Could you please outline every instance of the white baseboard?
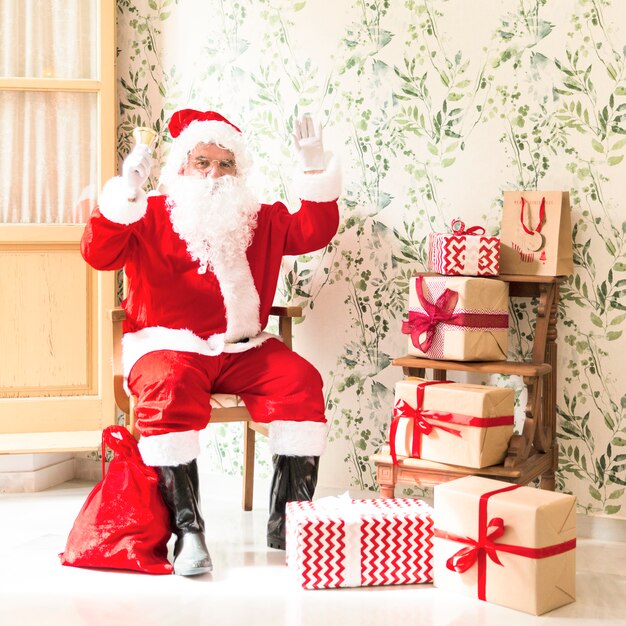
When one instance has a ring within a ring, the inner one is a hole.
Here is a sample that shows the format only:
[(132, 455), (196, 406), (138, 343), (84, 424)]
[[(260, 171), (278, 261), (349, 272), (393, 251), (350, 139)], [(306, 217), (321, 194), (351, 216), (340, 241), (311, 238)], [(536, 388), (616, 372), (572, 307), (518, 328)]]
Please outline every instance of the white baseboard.
[(48, 453), (26, 454), (12, 454), (0, 455), (0, 475), (3, 473), (24, 472), (28, 472), (41, 469), (64, 461), (71, 460), (75, 455), (71, 453)]
[[(101, 462), (78, 457), (29, 471), (0, 472), (0, 493), (20, 493), (41, 491), (70, 480), (77, 479), (96, 483), (101, 480)], [(578, 537), (602, 541), (619, 542), (626, 543), (626, 519), (603, 516), (577, 515)], [(206, 497), (230, 500), (237, 503), (241, 500), (242, 478), (238, 476), (230, 476), (200, 471), (201, 490), (206, 490)], [(365, 499), (378, 497), (377, 492), (341, 488), (319, 485), (316, 491), (316, 498), (339, 495), (348, 492), (352, 499)], [(254, 490), (254, 509), (262, 509), (267, 507), (269, 498), (270, 478), (262, 478), (255, 481)]]
[[(622, 518), (606, 516), (577, 514), (577, 537), (602, 541), (619, 542), (626, 543), (626, 518)], [(316, 491), (316, 498), (326, 496), (338, 495), (347, 491), (352, 499), (366, 499), (378, 497), (378, 493), (370, 491), (360, 491), (357, 489), (342, 489), (335, 487), (319, 485)], [(428, 504), (433, 505), (432, 496), (423, 498)]]
[(27, 493), (41, 491), (68, 481), (74, 479), (74, 459), (70, 458), (47, 466), (31, 470), (21, 471), (0, 472), (0, 493)]
[(581, 538), (588, 538), (596, 540), (626, 543), (626, 519), (602, 516), (577, 515), (577, 536)]
[[(102, 478), (102, 465), (101, 460), (81, 457), (74, 457), (74, 478), (78, 480), (83, 480), (98, 483)], [(108, 466), (108, 461), (106, 464), (105, 473)]]
[[(578, 514), (577, 519), (577, 537), (602, 541), (621, 542), (626, 543), (626, 519), (583, 515)], [(226, 476), (214, 473), (200, 473), (201, 489), (207, 489), (207, 498), (218, 498), (237, 502), (241, 499), (242, 478), (238, 476)], [(351, 499), (367, 499), (379, 497), (377, 492), (360, 490), (355, 488), (340, 488), (319, 484), (315, 494), (316, 499), (323, 497), (341, 495), (347, 491)], [(267, 506), (269, 496), (270, 478), (255, 480), (254, 491), (254, 509), (261, 509)], [(432, 505), (432, 499), (424, 498), (428, 503)]]

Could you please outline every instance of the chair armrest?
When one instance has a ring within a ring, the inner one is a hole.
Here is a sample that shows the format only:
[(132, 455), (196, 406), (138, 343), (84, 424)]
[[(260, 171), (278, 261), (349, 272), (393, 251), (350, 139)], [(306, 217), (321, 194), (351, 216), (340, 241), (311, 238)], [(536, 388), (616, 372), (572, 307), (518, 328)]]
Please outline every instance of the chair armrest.
[(298, 306), (279, 306), (273, 305), (270, 310), (270, 315), (281, 317), (286, 317), (291, 318), (298, 317), (302, 317), (302, 307)]
[(278, 317), (279, 331), (279, 335), (283, 342), (288, 348), (292, 349), (293, 326), (292, 321), (293, 318), (302, 316), (302, 307), (298, 306), (272, 306), (269, 314)]

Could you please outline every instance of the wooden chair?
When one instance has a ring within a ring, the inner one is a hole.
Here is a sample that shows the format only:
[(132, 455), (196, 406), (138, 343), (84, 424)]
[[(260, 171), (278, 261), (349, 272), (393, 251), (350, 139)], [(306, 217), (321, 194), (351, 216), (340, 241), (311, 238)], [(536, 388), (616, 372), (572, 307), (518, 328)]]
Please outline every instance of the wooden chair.
[[(244, 429), (243, 438), (243, 474), (242, 509), (249, 512), (252, 508), (253, 496), (256, 432), (266, 436), (268, 432), (265, 425), (254, 422), (239, 396), (227, 394), (216, 394), (211, 397), (211, 424), (220, 423), (243, 422)], [(113, 328), (113, 366), (115, 402), (125, 416), (125, 423), (132, 433), (137, 437), (133, 407), (135, 398), (130, 396), (125, 391), (122, 364), (122, 323), (125, 319), (125, 311), (119, 307), (110, 312)], [(302, 317), (302, 308), (297, 306), (273, 306), (269, 314), (278, 318), (279, 336), (288, 347), (292, 348), (292, 318)]]
[(512, 437), (505, 460), (499, 465), (476, 469), (413, 458), (400, 458), (397, 465), (393, 463), (388, 446), (370, 457), (376, 466), (380, 495), (384, 497), (393, 497), (397, 483), (426, 487), (467, 475), (478, 475), (524, 485), (539, 477), (542, 489), (555, 490), (555, 472), (558, 467), (558, 443), (556, 439), (556, 387), (557, 365), (556, 325), (560, 283), (564, 281), (564, 277), (553, 277), (500, 275), (499, 279), (508, 282), (510, 297), (537, 298), (537, 305), (531, 362), (504, 361), (492, 362), (467, 362), (439, 361), (407, 355), (393, 360), (392, 365), (402, 367), (404, 375), (424, 377), (426, 370), (432, 370), (434, 380), (446, 380), (446, 371), (459, 371), (486, 374), (506, 374), (521, 376), (527, 389), (527, 400), (524, 423), (521, 433)]

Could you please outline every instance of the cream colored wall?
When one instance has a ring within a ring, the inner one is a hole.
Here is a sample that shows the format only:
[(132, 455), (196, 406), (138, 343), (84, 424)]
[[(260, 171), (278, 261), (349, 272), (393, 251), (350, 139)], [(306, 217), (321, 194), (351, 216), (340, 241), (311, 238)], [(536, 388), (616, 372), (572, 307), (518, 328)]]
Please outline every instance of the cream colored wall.
[[(326, 141), (343, 159), (345, 184), (340, 231), (329, 249), (308, 257), (288, 260), (281, 296), (306, 307), (306, 319), (296, 328), (295, 347), (317, 365), (324, 377), (331, 431), (321, 482), (363, 489), (374, 488), (373, 470), (366, 459), (382, 442), (390, 415), (393, 386), (401, 374), (389, 365), (390, 358), (405, 352), (405, 338), (399, 331), (405, 305), (407, 276), (424, 266), (424, 242), (428, 232), (444, 230), (456, 216), (497, 233), (504, 189), (568, 189), (572, 196), (576, 270), (564, 290), (560, 309), (558, 402), (561, 451), (559, 488), (577, 494), (581, 512), (624, 517), (626, 460), (626, 397), (621, 375), (626, 284), (626, 233), (622, 190), (625, 168), (626, 53), (624, 49), (626, 6), (619, 0), (541, 0), (512, 3), (506, 0), (408, 0), (401, 2), (342, 0), (241, 0), (235, 3), (201, 0), (118, 0), (120, 130), (119, 155), (127, 153), (133, 125), (151, 125), (161, 132), (176, 107), (214, 108), (243, 128), (256, 158), (258, 188), (263, 198), (294, 200), (290, 185), (290, 130), (294, 117), (307, 110), (323, 122)], [(236, 472), (237, 438), (220, 432), (209, 447), (213, 459), (223, 472)], [(518, 322), (511, 334), (512, 356), (521, 357), (528, 347), (528, 311), (520, 303), (513, 312)], [(157, 157), (164, 158), (168, 144), (161, 142)], [(503, 379), (499, 383), (520, 387), (519, 381)]]

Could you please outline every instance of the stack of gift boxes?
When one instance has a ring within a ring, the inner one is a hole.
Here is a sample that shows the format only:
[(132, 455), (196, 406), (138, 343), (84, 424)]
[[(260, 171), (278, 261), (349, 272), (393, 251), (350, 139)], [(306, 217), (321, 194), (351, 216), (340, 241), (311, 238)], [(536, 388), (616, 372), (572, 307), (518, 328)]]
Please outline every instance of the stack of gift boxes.
[[(434, 487), (434, 509), (418, 499), (351, 500), (345, 497), (287, 504), (287, 562), (305, 589), (384, 584), (409, 584), (433, 582), (436, 587), (539, 615), (575, 600), (575, 497), (475, 476), (467, 476)], [(508, 283), (499, 279), (499, 239), (485, 236), (482, 227), (465, 228), (460, 221), (453, 222), (451, 234), (431, 234), (429, 240), (429, 270), (437, 274), (413, 277), (410, 288), (407, 318), (401, 331), (409, 336), (409, 354), (424, 358), (463, 361), (506, 361), (508, 334)], [(394, 409), (389, 430), (389, 450), (394, 463), (408, 457), (472, 468), (483, 468), (503, 462), (514, 427), (514, 391), (510, 388), (408, 378), (396, 384)]]

